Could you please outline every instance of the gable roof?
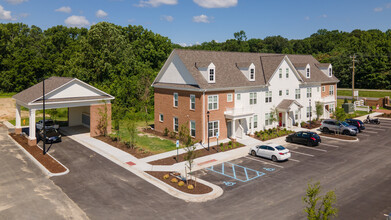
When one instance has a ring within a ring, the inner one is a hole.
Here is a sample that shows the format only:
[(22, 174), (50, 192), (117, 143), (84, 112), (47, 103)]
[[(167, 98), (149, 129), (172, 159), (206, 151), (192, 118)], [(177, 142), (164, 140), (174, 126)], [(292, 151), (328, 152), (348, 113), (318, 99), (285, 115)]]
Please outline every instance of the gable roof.
[[(249, 87), (264, 87), (272, 76), (284, 58), (287, 57), (293, 65), (294, 68), (298, 68), (303, 64), (311, 66), (311, 78), (308, 79), (301, 75), (302, 80), (306, 83), (335, 83), (339, 80), (333, 76), (331, 77), (326, 76), (315, 64), (320, 64), (312, 55), (294, 55), (276, 54), (260, 53), (238, 52), (214, 51), (193, 50), (179, 49), (174, 49), (170, 56), (177, 55), (181, 60), (197, 83), (197, 87), (201, 90), (224, 89), (228, 88)], [(215, 83), (208, 83), (206, 79), (203, 77), (198, 67), (211, 63), (215, 64)], [(243, 75), (238, 67), (248, 67), (252, 62), (255, 67), (255, 81), (249, 81), (246, 76)], [(159, 81), (155, 80), (152, 85), (159, 87)], [(179, 84), (171, 84), (170, 87), (180, 88)], [(164, 72), (160, 72), (157, 78)], [(170, 62), (170, 58), (165, 62)]]
[(303, 106), (295, 100), (287, 99), (283, 99), (277, 106), (276, 108), (279, 109), (284, 110), (288, 110), (292, 104), (296, 104), (299, 108), (302, 108)]
[[(83, 97), (79, 97), (61, 98), (51, 99), (50, 102), (61, 101), (68, 101), (87, 100), (91, 100), (99, 98), (100, 99), (114, 99), (114, 97), (97, 89), (86, 83), (76, 78), (64, 77), (59, 77), (53, 76), (45, 80), (45, 96), (72, 82), (72, 81), (76, 81), (88, 86), (102, 94), (99, 96)], [(43, 82), (39, 82), (39, 83), (24, 90), (17, 94), (13, 96), (13, 98), (26, 104), (33, 103), (42, 103), (43, 89)], [(47, 101), (49, 99), (44, 99)]]

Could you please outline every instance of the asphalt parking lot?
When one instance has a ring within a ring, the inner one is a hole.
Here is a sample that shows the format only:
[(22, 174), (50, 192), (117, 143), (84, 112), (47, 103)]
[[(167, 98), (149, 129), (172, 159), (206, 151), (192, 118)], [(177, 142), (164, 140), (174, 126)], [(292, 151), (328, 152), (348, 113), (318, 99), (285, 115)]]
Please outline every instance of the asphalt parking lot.
[[(292, 155), (291, 160), (280, 162), (274, 162), (268, 159), (249, 155), (244, 157), (207, 168), (196, 173), (198, 177), (221, 186), (227, 194), (236, 194), (240, 193), (242, 197), (253, 197), (257, 195), (268, 195), (272, 191), (274, 198), (283, 198), (301, 190), (301, 195), (295, 199), (300, 208), (301, 198), (305, 193), (306, 183), (310, 180), (319, 181), (328, 190), (332, 189), (336, 191), (340, 211), (339, 219), (379, 219), (382, 215), (391, 211), (391, 182), (390, 175), (391, 167), (389, 157), (391, 150), (391, 139), (389, 135), (391, 130), (391, 121), (381, 120), (381, 125), (366, 124), (366, 130), (358, 134), (359, 142), (350, 142), (322, 137), (322, 142), (319, 146), (313, 147), (289, 143), (282, 145), (291, 151)], [(381, 181), (389, 182), (387, 187), (377, 188)], [(302, 218), (304, 214), (298, 213), (286, 216)], [(244, 193), (246, 188), (251, 189), (257, 188), (256, 192)], [(280, 190), (273, 190), (276, 187), (265, 187), (265, 185), (280, 186)], [(272, 212), (280, 212), (279, 208), (270, 207)], [(352, 198), (356, 193), (358, 197), (363, 197), (361, 201)], [(348, 194), (353, 188), (357, 190), (352, 194)], [(290, 188), (294, 191), (287, 192), (284, 188)], [(279, 207), (278, 202), (270, 200), (271, 203), (275, 203)], [(355, 211), (351, 206), (358, 207)], [(370, 178), (370, 176), (377, 176), (377, 178)], [(377, 199), (373, 194), (378, 194)], [(367, 196), (374, 200), (368, 200)], [(289, 206), (295, 207), (287, 204), (287, 211)], [(302, 182), (301, 186), (296, 184)]]

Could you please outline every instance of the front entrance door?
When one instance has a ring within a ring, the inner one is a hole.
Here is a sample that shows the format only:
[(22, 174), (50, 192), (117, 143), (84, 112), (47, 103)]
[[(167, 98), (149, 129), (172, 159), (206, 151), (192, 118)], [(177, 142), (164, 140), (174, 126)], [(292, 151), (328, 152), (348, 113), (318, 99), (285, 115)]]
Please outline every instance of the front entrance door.
[(227, 121), (227, 137), (231, 137), (232, 135), (232, 121)]
[(282, 114), (280, 111), (279, 116), (279, 125), (281, 128), (282, 124)]

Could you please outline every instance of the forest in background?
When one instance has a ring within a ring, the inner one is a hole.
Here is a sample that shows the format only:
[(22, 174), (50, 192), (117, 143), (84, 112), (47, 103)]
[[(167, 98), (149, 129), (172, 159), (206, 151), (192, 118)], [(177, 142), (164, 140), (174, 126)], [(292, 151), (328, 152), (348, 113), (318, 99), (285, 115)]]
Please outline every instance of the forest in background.
[(340, 79), (339, 87), (351, 87), (352, 60), (351, 56), (355, 54), (357, 61), (355, 71), (355, 88), (391, 89), (391, 29), (384, 32), (376, 30), (344, 32), (335, 30), (331, 31), (321, 29), (307, 38), (298, 40), (289, 40), (281, 36), (272, 36), (261, 39), (247, 39), (245, 31), (234, 32), (233, 38), (223, 42), (211, 41), (189, 47), (182, 47), (177, 44), (173, 44), (170, 39), (139, 26), (130, 26), (124, 27), (105, 22), (99, 22), (88, 29), (57, 26), (44, 30), (36, 26), (30, 26), (20, 23), (14, 23), (0, 24), (0, 92), (19, 92), (37, 83), (44, 77), (57, 76), (76, 77), (116, 97), (114, 104), (114, 114), (121, 118), (127, 113), (140, 118), (153, 117), (153, 90), (150, 86), (152, 82), (168, 57), (173, 48), (224, 51), (253, 52), (299, 54), (311, 54), (321, 62), (332, 62), (334, 74)]

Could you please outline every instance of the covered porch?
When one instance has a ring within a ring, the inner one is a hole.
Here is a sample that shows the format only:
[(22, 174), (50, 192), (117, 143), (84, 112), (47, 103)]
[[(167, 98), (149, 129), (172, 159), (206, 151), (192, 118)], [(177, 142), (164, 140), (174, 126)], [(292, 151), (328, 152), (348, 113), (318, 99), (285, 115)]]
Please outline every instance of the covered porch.
[(328, 97), (324, 97), (320, 103), (323, 105), (323, 113), (322, 118), (326, 119), (330, 118), (333, 114), (335, 110), (336, 104), (336, 100), (334, 96), (326, 96)]
[(254, 125), (253, 127), (254, 119), (254, 113), (252, 109), (253, 108), (227, 108), (227, 109), (224, 113), (226, 118), (227, 128), (227, 137), (233, 139), (231, 140), (235, 140), (238, 138), (243, 139), (247, 133), (248, 134), (253, 135), (254, 133)]
[(287, 128), (291, 128), (297, 124), (297, 126), (300, 126), (301, 122), (301, 110), (303, 106), (295, 100), (285, 99), (278, 104), (276, 108), (276, 109), (278, 113), (278, 126)]

